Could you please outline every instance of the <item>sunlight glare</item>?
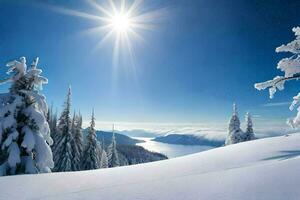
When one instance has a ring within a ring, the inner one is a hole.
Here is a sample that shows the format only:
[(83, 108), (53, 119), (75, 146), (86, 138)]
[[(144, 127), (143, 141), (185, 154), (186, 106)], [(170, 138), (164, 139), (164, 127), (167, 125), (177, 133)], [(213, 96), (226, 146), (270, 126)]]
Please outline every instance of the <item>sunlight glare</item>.
[(131, 27), (131, 21), (129, 16), (122, 14), (116, 14), (116, 15), (112, 17), (111, 22), (111, 24), (115, 31), (117, 31), (119, 33), (123, 33), (128, 31)]

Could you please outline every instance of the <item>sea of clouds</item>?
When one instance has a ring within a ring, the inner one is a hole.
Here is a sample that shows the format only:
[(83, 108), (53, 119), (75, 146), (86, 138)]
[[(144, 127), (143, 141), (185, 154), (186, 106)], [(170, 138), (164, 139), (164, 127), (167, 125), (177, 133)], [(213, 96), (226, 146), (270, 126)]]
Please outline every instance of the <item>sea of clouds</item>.
[[(228, 123), (176, 123), (151, 123), (129, 122), (105, 122), (99, 121), (95, 123), (98, 130), (111, 131), (112, 129), (112, 124), (114, 124), (116, 132), (127, 135), (133, 137), (151, 137), (162, 136), (170, 134), (190, 134), (194, 135), (199, 136), (208, 140), (219, 141), (224, 141), (228, 132)], [(254, 130), (256, 137), (261, 138), (278, 136), (298, 132), (300, 131), (290, 128), (285, 122), (280, 120), (281, 121), (263, 121), (256, 124), (254, 122)], [(245, 131), (245, 124), (242, 124), (241, 128)], [(84, 122), (84, 126), (87, 127), (88, 126), (88, 122)]]

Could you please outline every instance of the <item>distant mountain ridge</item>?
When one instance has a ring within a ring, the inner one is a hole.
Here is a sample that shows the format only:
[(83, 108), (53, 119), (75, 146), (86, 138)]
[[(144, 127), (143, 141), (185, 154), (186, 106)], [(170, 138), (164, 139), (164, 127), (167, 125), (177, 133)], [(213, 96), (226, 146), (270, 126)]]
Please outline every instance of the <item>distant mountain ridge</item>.
[(219, 147), (224, 145), (224, 141), (216, 140), (211, 140), (206, 138), (202, 136), (198, 136), (189, 134), (171, 134), (164, 136), (160, 136), (153, 139), (153, 141), (154, 141), (171, 144), (188, 145), (197, 145), (208, 146)]
[(144, 137), (153, 138), (157, 136), (157, 134), (155, 133), (140, 129), (135, 129), (131, 130), (128, 130), (118, 131), (118, 133), (126, 135), (130, 137)]
[[(115, 133), (115, 136), (117, 144), (122, 145), (134, 145), (138, 143), (144, 142), (143, 140), (135, 139), (125, 135), (117, 133)], [(105, 145), (106, 146), (110, 144), (112, 140), (112, 134), (114, 133), (107, 131), (102, 131), (98, 130), (96, 131), (97, 139), (101, 142), (103, 141)], [(86, 129), (84, 129), (83, 132), (85, 134), (87, 134), (88, 128)]]

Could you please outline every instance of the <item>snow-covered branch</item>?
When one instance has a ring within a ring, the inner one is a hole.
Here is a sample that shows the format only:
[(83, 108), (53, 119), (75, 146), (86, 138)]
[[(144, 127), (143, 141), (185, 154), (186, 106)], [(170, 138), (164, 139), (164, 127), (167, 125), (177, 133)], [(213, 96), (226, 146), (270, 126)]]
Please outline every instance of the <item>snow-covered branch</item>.
[(277, 90), (282, 90), (284, 89), (284, 85), (286, 81), (292, 80), (296, 79), (297, 81), (300, 77), (300, 73), (297, 73), (292, 76), (288, 77), (278, 76), (274, 77), (273, 80), (269, 80), (264, 82), (258, 83), (257, 83), (253, 86), (258, 90), (270, 89), (269, 90), (271, 100), (272, 99)]
[[(279, 69), (284, 72), (284, 76), (277, 76), (270, 80), (264, 82), (258, 83), (255, 84), (254, 87), (259, 90), (269, 89), (270, 97), (271, 98), (273, 98), (277, 90), (283, 90), (285, 82), (291, 80), (298, 80), (300, 77), (300, 27), (296, 27), (291, 30), (295, 33), (296, 39), (289, 43), (285, 45), (282, 45), (276, 48), (276, 52), (289, 52), (293, 54), (293, 56), (286, 58), (284, 58), (278, 62), (277, 67), (277, 69)], [(288, 120), (288, 124), (295, 128), (300, 126), (300, 109), (298, 106), (298, 113), (296, 117)], [(293, 98), (293, 101), (290, 107), (290, 110), (293, 110), (300, 100), (300, 93), (298, 93), (298, 95)]]

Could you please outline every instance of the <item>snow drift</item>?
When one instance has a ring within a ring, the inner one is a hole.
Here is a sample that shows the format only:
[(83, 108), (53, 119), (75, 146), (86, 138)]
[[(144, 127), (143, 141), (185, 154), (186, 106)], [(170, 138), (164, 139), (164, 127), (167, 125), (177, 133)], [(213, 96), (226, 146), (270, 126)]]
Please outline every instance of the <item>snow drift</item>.
[(158, 162), (116, 168), (77, 172), (58, 173), (34, 175), (24, 175), (5, 177), (0, 177), (0, 199), (78, 199), (131, 200), (138, 199), (143, 200), (158, 199), (167, 200), (182, 199), (186, 200), (213, 199), (244, 199), (248, 200), (285, 199), (299, 199), (300, 195), (299, 187), (300, 183), (300, 134), (294, 134), (289, 136), (283, 136), (263, 139), (231, 145), (191, 155)]

